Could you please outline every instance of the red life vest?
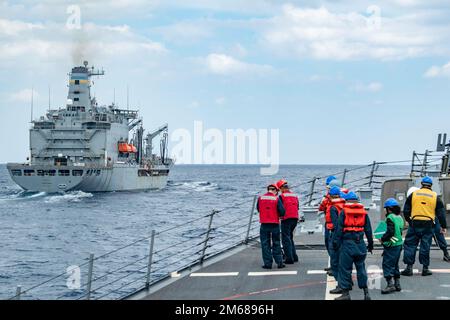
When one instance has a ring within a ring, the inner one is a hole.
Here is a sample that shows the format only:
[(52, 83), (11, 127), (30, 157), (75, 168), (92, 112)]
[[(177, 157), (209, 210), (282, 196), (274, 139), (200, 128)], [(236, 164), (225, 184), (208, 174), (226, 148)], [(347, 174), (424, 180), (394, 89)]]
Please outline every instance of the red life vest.
[(333, 198), (335, 199), (330, 199), (330, 201), (326, 209), (325, 219), (326, 223), (326, 228), (329, 230), (334, 230), (334, 226), (332, 222), (331, 215), (331, 208), (334, 207), (337, 209), (339, 215), (342, 210), (343, 209), (345, 204), (345, 200), (341, 198)]
[(367, 213), (362, 204), (358, 203), (346, 203), (344, 206), (344, 212), (345, 216), (343, 232), (360, 232), (364, 231), (364, 227), (366, 222), (366, 217)]
[(328, 193), (327, 193), (323, 198), (320, 204), (319, 209), (320, 212), (326, 212), (327, 209), (330, 203), (331, 199)]
[(269, 192), (259, 197), (258, 203), (259, 205), (259, 211), (260, 223), (273, 223), (278, 224), (279, 222), (278, 209), (277, 211), (278, 198), (277, 196)]
[(292, 218), (298, 219), (299, 215), (299, 209), (298, 211), (299, 204), (299, 200), (297, 195), (289, 191), (286, 191), (281, 194), (282, 201), (285, 209), (285, 214), (282, 220)]

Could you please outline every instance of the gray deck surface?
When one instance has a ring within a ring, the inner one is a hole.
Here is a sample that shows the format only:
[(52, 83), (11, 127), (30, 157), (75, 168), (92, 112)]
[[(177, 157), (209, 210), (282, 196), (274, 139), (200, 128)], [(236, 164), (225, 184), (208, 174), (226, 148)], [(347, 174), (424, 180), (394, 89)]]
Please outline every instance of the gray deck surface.
[[(143, 299), (185, 300), (228, 299), (232, 300), (237, 299), (251, 300), (255, 299), (296, 300), (323, 300), (326, 296), (327, 275), (323, 274), (307, 274), (308, 270), (320, 271), (328, 264), (328, 257), (325, 250), (298, 250), (300, 262), (280, 270), (275, 267), (272, 271), (298, 271), (297, 275), (283, 275), (249, 276), (248, 272), (271, 272), (261, 268), (261, 253), (258, 245), (254, 245), (232, 256), (196, 272), (198, 273), (239, 272), (238, 276), (185, 277), (152, 294), (148, 295)], [(403, 288), (402, 292), (389, 295), (381, 295), (380, 290), (374, 289), (370, 291), (373, 299), (450, 299), (450, 264), (442, 261), (442, 252), (438, 250), (431, 250), (432, 257), (431, 268), (445, 271), (446, 273), (435, 273), (428, 277), (423, 277), (419, 274), (409, 277), (401, 277), (401, 283)], [(375, 250), (373, 255), (369, 254), (366, 263), (366, 268), (373, 269), (381, 269), (381, 250)], [(378, 288), (384, 287), (385, 283), (380, 273), (371, 273), (369, 280), (375, 287), (378, 280)], [(362, 291), (356, 287), (356, 275), (354, 275), (355, 286), (351, 293), (352, 299), (363, 299)], [(421, 270), (421, 266), (416, 262), (415, 269)]]
[[(185, 276), (152, 293), (148, 294), (141, 292), (139, 299), (166, 300), (221, 300), (317, 300), (332, 299), (336, 296), (326, 294), (327, 290), (335, 288), (335, 282), (323, 272), (323, 268), (328, 266), (328, 256), (323, 246), (323, 236), (321, 232), (309, 234), (300, 227), (297, 231), (296, 239), (297, 251), (300, 261), (293, 265), (288, 265), (282, 269), (277, 269), (275, 263), (272, 270), (261, 269), (262, 264), (261, 251), (259, 243), (254, 243), (242, 250), (217, 262), (194, 271), (193, 274), (213, 273), (209, 276)], [(450, 264), (442, 260), (442, 253), (434, 244), (431, 253), (431, 269), (439, 269), (432, 276), (426, 277), (416, 274), (412, 277), (401, 277), (402, 292), (388, 295), (381, 295), (380, 289), (385, 287), (385, 282), (380, 272), (382, 260), (382, 249), (378, 244), (373, 255), (369, 254), (366, 261), (366, 269), (375, 271), (369, 273), (369, 287), (372, 299), (405, 299), (409, 300), (436, 299), (450, 299)], [(363, 298), (362, 290), (357, 287), (356, 274), (354, 274), (354, 287), (351, 293), (352, 300), (359, 300)], [(288, 274), (252, 276), (248, 272), (276, 272), (297, 271), (297, 274)], [(378, 212), (372, 210), (371, 215), (373, 226), (379, 221)], [(227, 276), (213, 274), (214, 273), (239, 273), (237, 275)], [(417, 255), (414, 269), (421, 270)], [(400, 268), (405, 267), (401, 261)]]

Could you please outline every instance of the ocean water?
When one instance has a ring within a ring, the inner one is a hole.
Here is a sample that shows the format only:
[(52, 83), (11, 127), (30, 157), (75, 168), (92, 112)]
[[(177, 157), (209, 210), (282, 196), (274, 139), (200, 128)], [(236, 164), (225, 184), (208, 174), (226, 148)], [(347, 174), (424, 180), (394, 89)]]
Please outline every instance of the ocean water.
[[(171, 170), (168, 186), (160, 191), (89, 193), (77, 191), (60, 194), (32, 193), (25, 192), (12, 182), (4, 165), (0, 165), (0, 300), (13, 297), (19, 284), (25, 290), (59, 275), (56, 279), (31, 290), (24, 295), (24, 299), (84, 299), (86, 294), (85, 286), (87, 279), (87, 259), (92, 252), (99, 259), (94, 262), (94, 278), (92, 299), (118, 299), (145, 284), (149, 240), (137, 241), (148, 237), (153, 229), (160, 233), (155, 238), (155, 254), (152, 281), (197, 259), (202, 250), (209, 219), (206, 215), (215, 210), (226, 209), (214, 215), (212, 237), (206, 252), (210, 254), (242, 240), (246, 233), (253, 196), (259, 192), (263, 192), (267, 183), (282, 178), (287, 179), (304, 200), (311, 186), (305, 183), (313, 177), (336, 173), (356, 166), (281, 166), (278, 175), (270, 177), (260, 175), (259, 166), (177, 165)], [(382, 166), (377, 172), (378, 176), (375, 186), (388, 177), (405, 175), (409, 171), (409, 166)], [(370, 166), (348, 173), (346, 179), (352, 187), (365, 183), (370, 171)], [(313, 196), (316, 202), (321, 196), (324, 179), (317, 181), (317, 193)], [(257, 234), (258, 225), (256, 219), (251, 226), (251, 234)], [(74, 273), (66, 273), (70, 265)], [(116, 252), (106, 253), (128, 246)]]

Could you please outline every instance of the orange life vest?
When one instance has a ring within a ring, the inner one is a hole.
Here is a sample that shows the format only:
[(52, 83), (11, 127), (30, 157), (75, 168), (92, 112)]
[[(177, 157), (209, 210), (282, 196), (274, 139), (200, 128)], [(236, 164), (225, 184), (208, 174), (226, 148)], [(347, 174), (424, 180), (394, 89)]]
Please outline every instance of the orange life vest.
[(339, 215), (340, 213), (344, 207), (345, 203), (345, 200), (341, 198), (336, 198), (334, 199), (330, 199), (330, 201), (328, 204), (326, 211), (325, 218), (326, 224), (326, 228), (329, 230), (334, 230), (334, 226), (332, 222), (331, 215), (331, 208), (334, 207), (337, 209)]
[(358, 203), (346, 203), (343, 208), (345, 216), (344, 222), (344, 226), (343, 231), (346, 232), (360, 232), (364, 231), (364, 227), (366, 222), (366, 217), (367, 213), (362, 204)]

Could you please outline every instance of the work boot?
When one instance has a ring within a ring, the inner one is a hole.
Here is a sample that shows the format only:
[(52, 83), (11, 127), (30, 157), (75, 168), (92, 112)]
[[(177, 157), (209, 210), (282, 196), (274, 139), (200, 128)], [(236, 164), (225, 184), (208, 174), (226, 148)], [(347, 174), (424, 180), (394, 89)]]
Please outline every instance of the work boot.
[(447, 262), (450, 262), (450, 256), (447, 250), (445, 250), (444, 253), (443, 260)]
[(364, 300), (371, 300), (371, 298), (369, 294), (368, 288), (363, 288), (364, 294)]
[(332, 271), (330, 270), (328, 270), (327, 273), (328, 276), (333, 277), (334, 277), (334, 275)]
[(286, 265), (282, 263), (280, 264), (278, 264), (278, 269), (281, 269), (286, 267)]
[(342, 293), (342, 295), (334, 299), (337, 300), (351, 300), (351, 298), (348, 290), (343, 290)]
[(262, 268), (265, 269), (272, 269), (272, 267), (271, 266), (263, 265)]
[(400, 284), (400, 278), (395, 278), (394, 280), (394, 284), (396, 291), (400, 292), (402, 290)]
[(412, 265), (407, 265), (407, 266), (401, 273), (401, 275), (406, 276), (412, 276), (413, 274), (413, 272)]
[(327, 271), (327, 272), (331, 270), (331, 267), (327, 267), (323, 269), (325, 270), (323, 271)]
[(294, 261), (290, 260), (285, 260), (284, 263), (287, 264), (294, 264)]
[(432, 275), (432, 272), (428, 269), (429, 268), (424, 266), (422, 272), (422, 276), (428, 276)]
[[(381, 290), (381, 293), (384, 294), (388, 294), (392, 293), (396, 291), (396, 287), (395, 287), (391, 277), (386, 277), (386, 280), (387, 284), (386, 288)], [(397, 282), (397, 279), (396, 280)]]
[(343, 293), (343, 289), (339, 288), (341, 287), (336, 287), (336, 288), (329, 291), (330, 294), (341, 294)]

